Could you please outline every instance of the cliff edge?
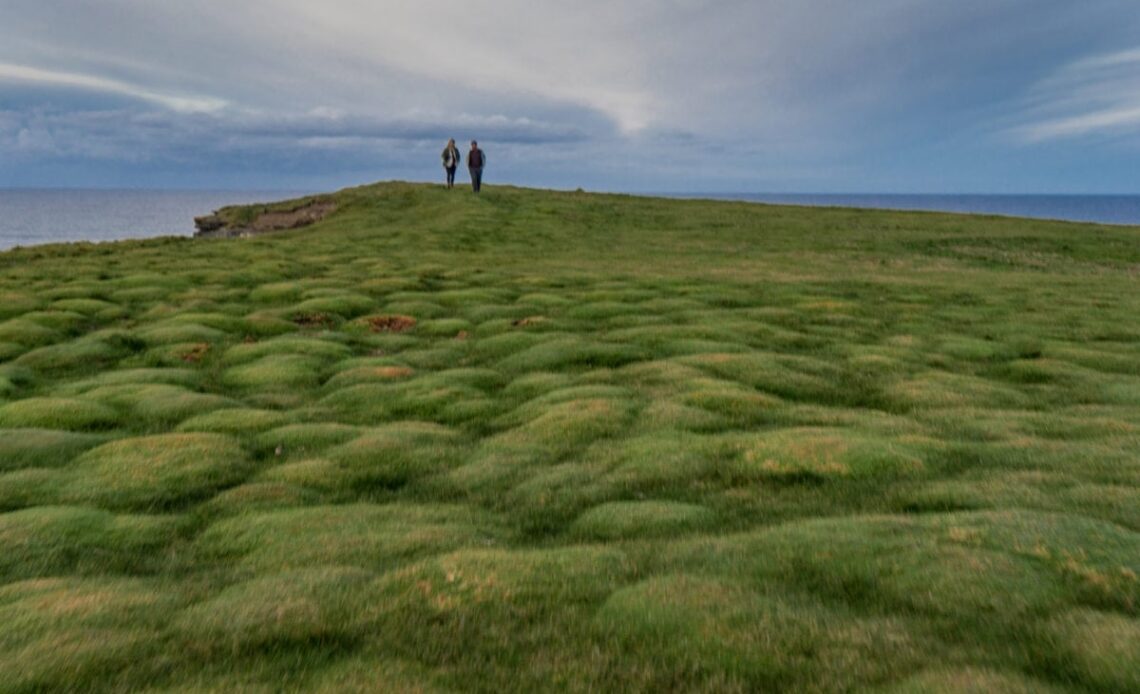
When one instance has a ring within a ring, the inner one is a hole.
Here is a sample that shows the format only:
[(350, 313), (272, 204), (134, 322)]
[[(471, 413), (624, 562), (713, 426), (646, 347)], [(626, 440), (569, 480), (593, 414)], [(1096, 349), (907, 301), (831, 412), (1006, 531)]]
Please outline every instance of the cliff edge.
[(194, 218), (195, 228), (195, 237), (218, 237), (222, 238), (245, 237), (266, 233), (301, 228), (318, 222), (336, 210), (337, 204), (331, 197), (321, 196), (264, 205), (249, 205), (225, 207), (215, 211), (211, 214)]

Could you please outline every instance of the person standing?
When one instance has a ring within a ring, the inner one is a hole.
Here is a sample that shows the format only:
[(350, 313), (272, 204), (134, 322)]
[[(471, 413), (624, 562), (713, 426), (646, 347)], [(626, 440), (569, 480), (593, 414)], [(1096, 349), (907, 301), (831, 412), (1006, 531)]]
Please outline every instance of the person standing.
[(479, 193), (481, 189), (481, 179), (486, 160), (485, 154), (478, 146), (477, 141), (471, 140), (471, 148), (467, 156), (467, 161), (473, 189), (474, 193)]
[(455, 143), (455, 139), (449, 139), (448, 143), (442, 153), (442, 163), (447, 175), (447, 188), (450, 189), (454, 187), (454, 182), (455, 174), (461, 158)]

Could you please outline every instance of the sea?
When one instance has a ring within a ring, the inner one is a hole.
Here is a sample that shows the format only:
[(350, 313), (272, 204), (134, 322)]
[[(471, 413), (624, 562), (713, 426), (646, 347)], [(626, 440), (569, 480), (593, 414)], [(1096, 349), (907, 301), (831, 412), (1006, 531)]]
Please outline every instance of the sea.
[[(194, 231), (193, 218), (227, 205), (275, 201), (299, 197), (311, 191), (281, 190), (242, 191), (66, 190), (0, 189), (0, 251), (22, 246), (75, 241), (97, 242), (163, 236), (191, 236)], [(700, 194), (672, 193), (668, 197), (737, 200), (772, 204), (912, 210), (989, 214), (1112, 224), (1140, 225), (1140, 195), (970, 195), (742, 193)]]
[(192, 236), (195, 229), (193, 219), (228, 205), (278, 201), (304, 196), (308, 191), (268, 190), (255, 191), (56, 189), (0, 189), (0, 251), (22, 246), (78, 241), (96, 242), (168, 236)]
[(969, 194), (864, 194), (760, 193), (712, 193), (708, 194), (673, 194), (669, 197), (732, 200), (784, 205), (926, 211), (1007, 216), (1120, 225), (1140, 225), (1140, 195)]

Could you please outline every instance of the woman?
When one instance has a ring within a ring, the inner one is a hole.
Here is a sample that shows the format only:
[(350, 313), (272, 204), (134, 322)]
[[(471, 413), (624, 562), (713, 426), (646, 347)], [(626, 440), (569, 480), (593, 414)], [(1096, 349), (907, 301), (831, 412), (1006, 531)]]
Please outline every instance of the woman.
[(454, 187), (454, 177), (461, 157), (455, 144), (455, 139), (450, 139), (442, 154), (442, 163), (447, 175), (447, 188), (450, 189)]

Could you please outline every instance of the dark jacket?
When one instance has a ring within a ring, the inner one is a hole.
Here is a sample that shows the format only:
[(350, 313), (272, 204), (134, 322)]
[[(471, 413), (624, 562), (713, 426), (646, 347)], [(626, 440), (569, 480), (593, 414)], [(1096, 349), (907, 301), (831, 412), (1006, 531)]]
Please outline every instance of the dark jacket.
[(483, 152), (480, 148), (476, 147), (475, 149), (469, 151), (467, 157), (468, 169), (481, 169), (485, 166), (486, 160), (485, 154)]
[[(445, 147), (441, 155), (442, 164), (446, 168), (456, 168), (462, 160), (462, 156), (457, 147)], [(452, 159), (450, 167), (448, 164), (448, 157), (449, 149), (452, 154)]]

